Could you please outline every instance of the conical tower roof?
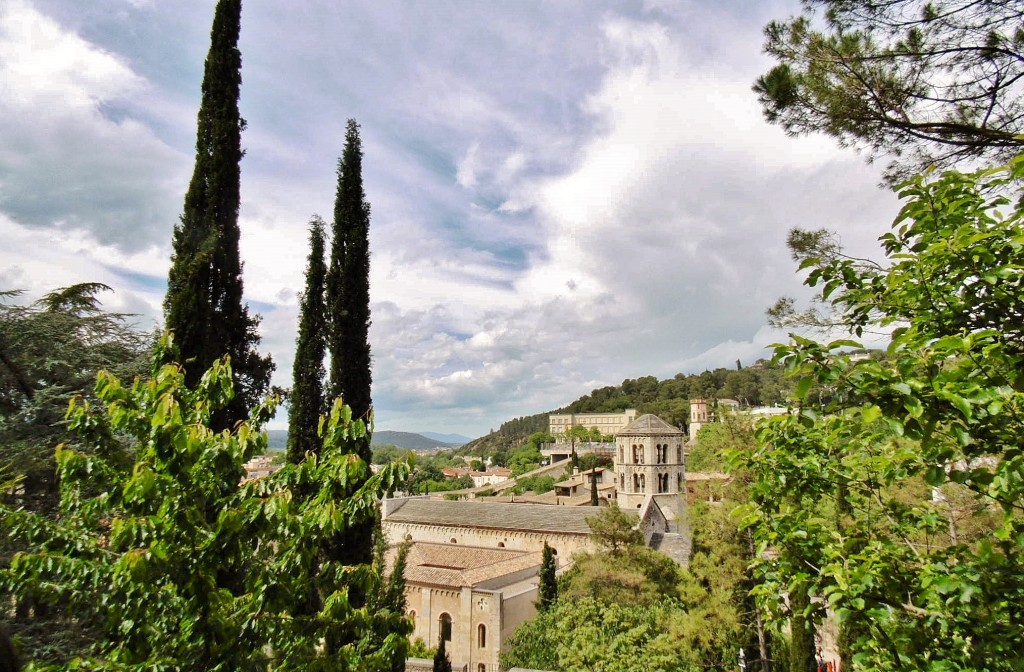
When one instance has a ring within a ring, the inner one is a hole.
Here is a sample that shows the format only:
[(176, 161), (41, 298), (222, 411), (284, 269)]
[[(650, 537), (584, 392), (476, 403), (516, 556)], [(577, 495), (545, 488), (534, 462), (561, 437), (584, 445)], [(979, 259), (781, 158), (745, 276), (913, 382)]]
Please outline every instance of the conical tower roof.
[(616, 436), (623, 436), (684, 435), (682, 431), (666, 422), (657, 416), (652, 414), (644, 414), (635, 420), (622, 430), (617, 432)]

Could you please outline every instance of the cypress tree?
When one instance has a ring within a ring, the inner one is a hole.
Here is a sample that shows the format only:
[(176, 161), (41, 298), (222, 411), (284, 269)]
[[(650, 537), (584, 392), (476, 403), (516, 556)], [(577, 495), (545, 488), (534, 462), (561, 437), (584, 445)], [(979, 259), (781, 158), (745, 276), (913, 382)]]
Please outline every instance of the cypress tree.
[(543, 611), (553, 605), (557, 598), (557, 589), (556, 570), (553, 550), (545, 541), (543, 549), (542, 560), (539, 574), (538, 595), (537, 605), (538, 610)]
[(439, 644), (434, 655), (432, 668), (433, 672), (452, 672), (452, 666), (448, 653), (447, 655), (445, 640), (443, 634), (439, 639)]
[(241, 0), (219, 0), (216, 8), (202, 86), (202, 99), (198, 115), (195, 165), (180, 221), (174, 230), (172, 262), (164, 304), (166, 328), (174, 332), (178, 360), (184, 368), (186, 384), (194, 387), (212, 362), (224, 355), (230, 355), (236, 396), (228, 406), (215, 412), (211, 426), (215, 429), (227, 428), (246, 418), (249, 410), (266, 393), (274, 366), (270, 357), (257, 354), (259, 316), (250, 316), (242, 301), (242, 266), (240, 261), (238, 217), (240, 194), (241, 131), (246, 126), (237, 109), (241, 80), (241, 57), (237, 45), (240, 28)]
[(590, 480), (590, 504), (595, 507), (599, 505), (599, 498), (598, 494), (596, 466), (591, 469)]
[[(342, 396), (353, 412), (353, 417), (368, 419), (371, 407), (371, 376), (368, 334), (370, 323), (369, 294), (369, 247), (368, 236), (370, 207), (365, 198), (361, 173), (362, 151), (358, 125), (354, 119), (349, 119), (347, 127), (344, 150), (338, 165), (338, 181), (334, 213), (332, 249), (327, 284), (327, 300), (331, 324), (329, 348), (331, 358), (330, 379), (330, 397)], [(368, 441), (363, 459), (369, 462), (371, 456)]]
[(325, 261), (324, 222), (319, 216), (314, 216), (309, 223), (310, 250), (306, 268), (306, 284), (300, 303), (300, 320), (293, 371), (292, 391), (289, 399), (288, 460), (293, 463), (299, 463), (309, 451), (318, 452), (321, 444), (318, 434), (319, 417), (325, 412), (324, 386), (327, 321), (325, 299), (326, 265)]
[[(328, 348), (330, 355), (329, 398), (341, 397), (352, 410), (353, 417), (371, 420), (371, 377), (368, 335), (370, 323), (369, 294), (369, 248), (368, 235), (370, 211), (363, 189), (361, 170), (362, 154), (358, 123), (351, 118), (347, 125), (344, 149), (338, 164), (338, 181), (335, 204), (330, 263), (326, 284), (327, 306), (329, 323)], [(367, 523), (353, 528), (331, 553), (332, 557), (350, 564), (369, 563), (372, 557), (372, 523)], [(358, 445), (356, 452), (368, 465), (371, 460), (370, 433)]]

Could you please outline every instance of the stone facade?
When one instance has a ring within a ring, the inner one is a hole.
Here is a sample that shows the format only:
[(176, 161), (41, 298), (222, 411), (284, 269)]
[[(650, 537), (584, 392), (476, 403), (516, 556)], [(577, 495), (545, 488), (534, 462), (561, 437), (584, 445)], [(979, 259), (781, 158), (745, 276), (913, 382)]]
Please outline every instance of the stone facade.
[(687, 437), (683, 432), (650, 413), (638, 418), (616, 435), (615, 471), (618, 479), (618, 491), (617, 500), (620, 508), (629, 511), (637, 511), (643, 507), (646, 496), (651, 495), (669, 520), (682, 519), (685, 511), (685, 500), (686, 486), (684, 445)]
[(563, 569), (576, 551), (595, 551), (585, 519), (595, 511), (590, 508), (559, 507), (540, 504), (507, 504), (406, 498), (384, 501), (382, 527), (391, 545), (413, 541), (405, 573), (407, 606), (415, 624), (413, 635), (434, 647), (443, 631), (449, 637), (447, 646), (453, 665), (474, 672), (497, 672), (500, 647), (521, 623), (534, 617), (539, 570), (544, 542), (556, 550), (556, 564)]
[(624, 412), (612, 413), (549, 414), (549, 433), (556, 437), (566, 432), (574, 426), (582, 426), (588, 429), (596, 427), (605, 435), (613, 435), (630, 424), (637, 416), (637, 410), (627, 408)]

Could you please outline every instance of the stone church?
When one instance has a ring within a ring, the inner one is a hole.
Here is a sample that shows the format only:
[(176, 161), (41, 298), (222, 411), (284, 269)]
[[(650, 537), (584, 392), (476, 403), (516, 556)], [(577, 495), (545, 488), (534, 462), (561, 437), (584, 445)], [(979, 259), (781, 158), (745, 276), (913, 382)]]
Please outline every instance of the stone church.
[[(442, 636), (454, 666), (474, 672), (497, 672), (500, 647), (521, 623), (534, 617), (538, 575), (544, 543), (554, 549), (559, 572), (571, 565), (573, 553), (596, 550), (586, 518), (596, 513), (593, 507), (558, 506), (530, 503), (497, 503), (484, 498), (472, 501), (451, 501), (421, 497), (387, 499), (382, 505), (382, 527), (394, 549), (405, 540), (412, 543), (405, 574), (407, 606), (415, 624), (413, 636), (434, 647)], [(645, 542), (685, 563), (690, 549), (685, 527), (686, 483), (684, 465), (685, 434), (654, 415), (642, 415), (617, 432), (614, 465), (616, 484), (615, 498), (622, 509), (637, 514)]]

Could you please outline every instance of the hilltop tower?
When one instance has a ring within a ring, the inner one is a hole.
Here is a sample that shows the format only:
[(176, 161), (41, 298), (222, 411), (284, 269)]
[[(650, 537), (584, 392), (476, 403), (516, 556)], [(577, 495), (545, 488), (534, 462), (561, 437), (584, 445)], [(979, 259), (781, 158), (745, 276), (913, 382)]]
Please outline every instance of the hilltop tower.
[(691, 442), (696, 441), (697, 435), (702, 425), (710, 421), (708, 406), (708, 402), (704, 399), (692, 399), (690, 402), (690, 411), (689, 438)]

